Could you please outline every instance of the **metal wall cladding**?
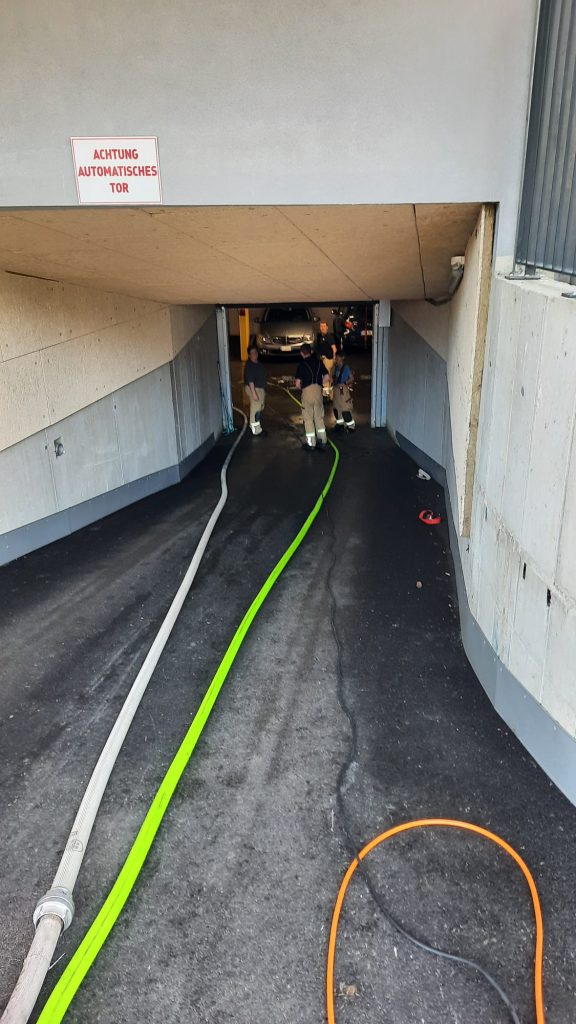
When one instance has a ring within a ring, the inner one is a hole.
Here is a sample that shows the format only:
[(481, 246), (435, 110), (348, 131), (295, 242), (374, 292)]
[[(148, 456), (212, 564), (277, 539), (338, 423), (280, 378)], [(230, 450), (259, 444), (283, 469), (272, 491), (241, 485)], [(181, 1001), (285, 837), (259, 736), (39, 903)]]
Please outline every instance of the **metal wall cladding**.
[(446, 465), (444, 427), (448, 404), (446, 362), (396, 313), (389, 336), (388, 395), (387, 418), (389, 425), (442, 466)]
[(542, 0), (536, 50), (523, 188), (516, 252), (516, 262), (571, 275), (576, 274), (576, 0)]
[(212, 435), (219, 436), (222, 428), (222, 409), (218, 371), (218, 351), (216, 317), (215, 312), (203, 325), (191, 341), (180, 351), (171, 364), (171, 368), (178, 450), (178, 461), (182, 461)]

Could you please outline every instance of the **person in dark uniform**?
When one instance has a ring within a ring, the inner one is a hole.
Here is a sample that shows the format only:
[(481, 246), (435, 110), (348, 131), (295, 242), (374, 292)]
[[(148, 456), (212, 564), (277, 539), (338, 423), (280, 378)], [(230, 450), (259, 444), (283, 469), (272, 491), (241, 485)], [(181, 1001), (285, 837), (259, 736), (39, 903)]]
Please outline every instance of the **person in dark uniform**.
[(258, 361), (259, 352), (254, 344), (248, 351), (248, 361), (245, 365), (244, 372), (244, 390), (250, 404), (250, 428), (253, 435), (257, 436), (263, 433), (260, 416), (265, 406), (266, 390), (266, 375), (264, 367)]
[(332, 310), (333, 318), (333, 323), (332, 328), (335, 340), (337, 351), (343, 351), (343, 342), (345, 327), (345, 309), (341, 308)]
[(324, 408), (322, 398), (322, 389), (328, 385), (329, 377), (322, 363), (309, 344), (305, 343), (301, 349), (301, 359), (298, 365), (295, 376), (295, 387), (302, 391), (302, 401), (303, 417), (306, 437), (303, 447), (308, 450), (314, 450), (317, 446), (324, 450), (327, 443), (326, 430), (324, 420)]
[(329, 378), (328, 384), (324, 389), (324, 396), (330, 397), (334, 363), (337, 347), (334, 336), (329, 330), (328, 324), (325, 320), (319, 323), (319, 332), (317, 336), (317, 341), (316, 350), (324, 366)]

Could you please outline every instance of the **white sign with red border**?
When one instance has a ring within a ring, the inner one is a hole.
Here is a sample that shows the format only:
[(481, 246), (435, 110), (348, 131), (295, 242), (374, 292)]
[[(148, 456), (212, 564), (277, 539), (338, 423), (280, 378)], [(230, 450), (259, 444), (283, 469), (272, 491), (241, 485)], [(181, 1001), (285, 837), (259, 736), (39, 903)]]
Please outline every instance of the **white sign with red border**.
[(157, 136), (147, 137), (73, 137), (71, 141), (79, 203), (92, 205), (131, 204), (145, 205), (162, 203), (162, 199)]

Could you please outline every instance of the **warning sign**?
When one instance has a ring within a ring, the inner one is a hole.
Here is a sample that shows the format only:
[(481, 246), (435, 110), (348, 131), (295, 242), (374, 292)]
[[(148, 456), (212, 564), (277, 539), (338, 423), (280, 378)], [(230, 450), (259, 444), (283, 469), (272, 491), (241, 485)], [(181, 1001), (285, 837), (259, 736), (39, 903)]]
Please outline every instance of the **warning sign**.
[(157, 137), (105, 137), (101, 138), (75, 137), (71, 141), (79, 203), (95, 205), (110, 204), (160, 204), (162, 200)]

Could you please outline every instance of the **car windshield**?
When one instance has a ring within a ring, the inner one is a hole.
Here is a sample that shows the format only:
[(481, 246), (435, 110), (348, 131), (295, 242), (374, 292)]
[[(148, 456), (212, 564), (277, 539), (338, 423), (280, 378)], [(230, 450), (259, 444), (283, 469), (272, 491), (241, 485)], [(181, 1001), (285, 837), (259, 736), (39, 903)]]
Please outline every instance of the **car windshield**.
[(309, 321), (311, 318), (309, 312), (306, 308), (298, 307), (275, 307), (267, 309), (265, 316), (263, 321), (267, 323), (296, 322)]

